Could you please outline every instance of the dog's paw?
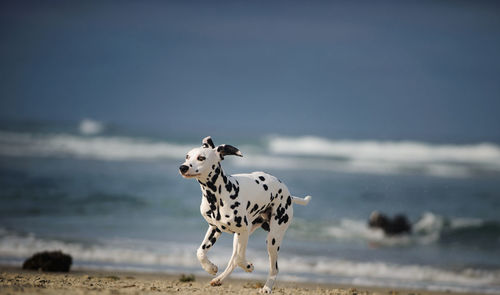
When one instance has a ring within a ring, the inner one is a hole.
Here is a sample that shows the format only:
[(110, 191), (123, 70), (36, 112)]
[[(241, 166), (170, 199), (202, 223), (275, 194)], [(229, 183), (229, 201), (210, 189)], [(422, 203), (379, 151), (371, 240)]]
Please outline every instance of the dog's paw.
[(219, 286), (223, 283), (219, 280), (221, 279), (214, 278), (216, 279), (211, 280), (210, 285), (213, 286)]
[(207, 272), (212, 275), (216, 275), (218, 271), (218, 267), (212, 263), (208, 263), (210, 264), (206, 264), (202, 265), (203, 269)]
[(271, 288), (267, 287), (269, 286), (263, 286), (265, 287), (261, 288), (259, 292), (265, 294), (270, 294), (271, 292)]
[(255, 269), (254, 268), (253, 264), (248, 262), (244, 267), (241, 267), (247, 272), (251, 272)]
[(237, 263), (237, 265), (245, 271), (248, 272), (252, 272), (254, 269), (254, 267), (252, 263), (244, 260), (239, 260)]

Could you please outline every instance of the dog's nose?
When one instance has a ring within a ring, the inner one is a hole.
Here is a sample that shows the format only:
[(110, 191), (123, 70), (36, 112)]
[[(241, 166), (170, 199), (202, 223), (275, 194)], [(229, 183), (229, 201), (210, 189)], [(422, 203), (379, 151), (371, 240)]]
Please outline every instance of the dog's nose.
[(189, 169), (189, 167), (185, 165), (181, 165), (179, 168), (179, 169), (182, 174), (186, 173)]

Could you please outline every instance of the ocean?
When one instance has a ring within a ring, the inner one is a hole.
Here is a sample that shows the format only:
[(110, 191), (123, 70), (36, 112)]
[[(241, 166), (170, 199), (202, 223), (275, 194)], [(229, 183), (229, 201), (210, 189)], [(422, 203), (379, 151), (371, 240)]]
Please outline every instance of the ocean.
[[(222, 138), (212, 137), (216, 145), (224, 143), (239, 147), (244, 158), (227, 157), (222, 164), (227, 174), (264, 171), (280, 178), (295, 196), (311, 195), (313, 199), (306, 207), (295, 205), (295, 216), (281, 247), (279, 280), (295, 280), (466, 292), (500, 293), (500, 144), (492, 142), (445, 143), (405, 140), (350, 140), (311, 136), (286, 136), (278, 134), (265, 134), (248, 138), (236, 133)], [(177, 171), (187, 151), (201, 145), (201, 138), (157, 135), (111, 127), (86, 118), (80, 122), (15, 124), (3, 122), (0, 126), (0, 264), (17, 265), (37, 251), (58, 249), (73, 255), (74, 268), (87, 268), (204, 274), (195, 254), (208, 226), (198, 211), (202, 193), (196, 180), (182, 178)], [(389, 215), (405, 214), (413, 225), (412, 234), (390, 237), (368, 227), (367, 220), (374, 209)], [(268, 265), (264, 231), (259, 229), (251, 236), (247, 252), (248, 260), (254, 262), (255, 270), (251, 275), (236, 269), (233, 277), (263, 278), (267, 275)], [(232, 237), (224, 233), (208, 255), (222, 270), (231, 255)]]

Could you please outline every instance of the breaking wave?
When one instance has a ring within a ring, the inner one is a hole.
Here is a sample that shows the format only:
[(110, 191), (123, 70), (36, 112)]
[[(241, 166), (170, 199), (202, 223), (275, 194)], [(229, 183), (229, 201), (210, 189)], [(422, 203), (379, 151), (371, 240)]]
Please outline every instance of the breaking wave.
[[(470, 268), (459, 270), (452, 270), (420, 265), (404, 265), (374, 261), (370, 262), (362, 262), (318, 256), (295, 255), (284, 252), (281, 256), (280, 263), (280, 276), (285, 279), (291, 277), (294, 281), (298, 278), (326, 282), (353, 283), (357, 284), (422, 288), (438, 290), (453, 290), (465, 292), (473, 291), (477, 292), (494, 293), (500, 291), (500, 270), (482, 270)], [(124, 239), (112, 239), (91, 244), (74, 241), (65, 241), (53, 239), (43, 239), (31, 234), (19, 234), (0, 228), (0, 262), (16, 264), (38, 251), (49, 250), (61, 250), (73, 256), (75, 267), (82, 267), (128, 269), (132, 268), (145, 271), (151, 270), (186, 269), (190, 271), (200, 269), (195, 253), (196, 245), (167, 242)], [(254, 277), (265, 277), (268, 270), (267, 252), (263, 251), (255, 251), (249, 250), (247, 255), (253, 262), (255, 266)], [(231, 250), (222, 246), (217, 246), (210, 253), (211, 259), (220, 266), (226, 263)]]
[(278, 154), (298, 155), (321, 156), (371, 161), (410, 162), (446, 162), (455, 163), (488, 164), (500, 166), (500, 147), (494, 144), (488, 143), (471, 144), (467, 145), (436, 144), (432, 144), (410, 141), (362, 141), (332, 140), (316, 137), (300, 137), (296, 138), (276, 137), (269, 140), (270, 150)]
[(39, 134), (8, 132), (0, 131), (0, 155), (21, 157), (25, 156), (46, 157), (71, 157), (102, 160), (128, 160), (147, 159), (170, 158), (182, 159), (187, 151), (193, 147), (159, 141), (119, 136), (95, 136), (91, 137), (68, 134)]
[(500, 171), (500, 146), (492, 143), (462, 144), (433, 144), (411, 141), (365, 141), (333, 140), (317, 137), (278, 137), (269, 138), (269, 150), (276, 154), (291, 156), (303, 156), (316, 157), (320, 161), (327, 160), (324, 165), (326, 169), (354, 172), (362, 172), (386, 174), (391, 173), (418, 173), (439, 176), (466, 177), (476, 174)]
[[(307, 169), (348, 173), (389, 174), (419, 174), (443, 177), (467, 177), (500, 173), (500, 146), (490, 143), (483, 143), (463, 145), (439, 144), (404, 141), (399, 142), (389, 141), (356, 141), (334, 140), (316, 137), (285, 137), (275, 136), (258, 143), (238, 145), (245, 157), (229, 162), (235, 165), (260, 169), (277, 169), (300, 170)], [(37, 133), (0, 131), (0, 156), (23, 157), (68, 157), (112, 161), (165, 159), (183, 159), (186, 152), (200, 144), (196, 142), (190, 144), (135, 137), (103, 135), (99, 133), (102, 126), (95, 122), (87, 122), (84, 135), (63, 133)]]
[(426, 212), (412, 225), (412, 233), (394, 236), (386, 236), (381, 229), (373, 229), (369, 227), (366, 220), (349, 219), (345, 218), (338, 221), (321, 223), (311, 222), (296, 218), (290, 228), (290, 234), (300, 239), (327, 240), (333, 239), (338, 241), (351, 242), (355, 241), (368, 243), (375, 246), (386, 246), (425, 245), (433, 243), (451, 243), (465, 245), (472, 242), (476, 246), (492, 247), (494, 248), (500, 246), (500, 224), (493, 221), (487, 221), (476, 218), (447, 218), (430, 212)]

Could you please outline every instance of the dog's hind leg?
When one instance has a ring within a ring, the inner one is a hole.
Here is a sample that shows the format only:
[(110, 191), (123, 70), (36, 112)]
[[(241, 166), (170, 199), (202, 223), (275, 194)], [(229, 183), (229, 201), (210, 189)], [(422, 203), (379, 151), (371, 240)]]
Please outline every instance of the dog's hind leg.
[(272, 231), (268, 234), (267, 241), (267, 246), (269, 258), (270, 268), (269, 274), (266, 282), (264, 286), (260, 291), (260, 293), (271, 293), (274, 284), (279, 271), (278, 264), (278, 250), (282, 240), (285, 234), (275, 234), (274, 236)]
[(209, 248), (213, 246), (221, 234), (221, 231), (217, 227), (210, 225), (208, 229), (204, 239), (197, 251), (197, 257), (201, 264), (204, 270), (213, 275), (217, 274), (218, 267), (211, 262), (207, 257), (206, 254)]
[[(248, 237), (249, 235), (247, 231), (240, 233), (235, 233), (233, 240), (233, 250), (232, 255), (226, 268), (223, 273), (222, 273), (211, 281), (210, 283), (212, 286), (216, 286), (221, 285), (223, 280), (229, 275), (231, 274), (234, 269), (238, 266), (240, 258), (239, 255), (241, 253), (245, 254), (246, 245), (248, 241)], [(253, 271), (253, 264), (251, 267)]]
[[(268, 277), (266, 282), (264, 286), (260, 291), (260, 293), (271, 293), (274, 284), (279, 271), (278, 264), (278, 254), (280, 246), (290, 222), (287, 219), (287, 222), (280, 222), (280, 220), (273, 219), (271, 220), (270, 229), (266, 240), (268, 253), (269, 257), (270, 269)], [(290, 216), (290, 221), (293, 216), (293, 210), (289, 210), (287, 212)]]

